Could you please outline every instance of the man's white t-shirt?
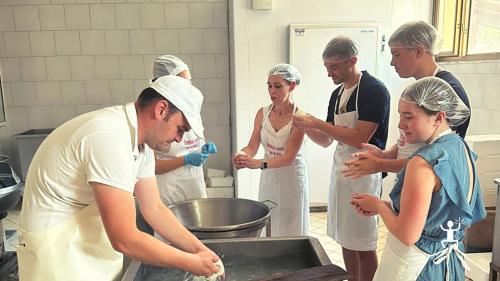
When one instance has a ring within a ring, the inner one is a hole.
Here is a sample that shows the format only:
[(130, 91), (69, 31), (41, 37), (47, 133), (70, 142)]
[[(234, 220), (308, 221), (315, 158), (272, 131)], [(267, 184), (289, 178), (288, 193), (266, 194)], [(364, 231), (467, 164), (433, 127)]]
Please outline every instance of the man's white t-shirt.
[(20, 220), (20, 226), (27, 231), (42, 231), (71, 217), (85, 207), (95, 202), (92, 186), (89, 182), (97, 182), (129, 192), (133, 192), (136, 181), (142, 178), (154, 177), (154, 153), (146, 144), (140, 150), (137, 143), (137, 115), (134, 103), (121, 106), (109, 107), (82, 115), (70, 120), (54, 130), (43, 142), (38, 149), (31, 163), (26, 180), (23, 204)]

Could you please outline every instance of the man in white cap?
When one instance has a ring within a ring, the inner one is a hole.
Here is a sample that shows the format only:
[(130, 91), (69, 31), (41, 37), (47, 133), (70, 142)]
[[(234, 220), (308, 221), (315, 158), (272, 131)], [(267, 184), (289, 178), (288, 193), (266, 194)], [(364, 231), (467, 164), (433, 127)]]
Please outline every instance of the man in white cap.
[[(220, 269), (214, 264), (220, 259), (178, 222), (173, 214), (160, 200), (154, 173), (154, 157), (152, 149), (161, 150), (174, 141), (179, 142), (186, 131), (192, 130), (197, 134), (202, 135), (201, 117), (191, 97), (200, 93), (188, 80), (174, 76), (163, 76), (142, 92), (135, 103), (102, 109), (79, 116), (63, 124), (47, 137), (35, 154), (28, 173), (19, 225), (20, 239), (18, 250), (20, 280), (117, 280), (121, 274), (123, 254), (145, 263), (161, 266), (174, 267), (189, 271), (197, 275), (209, 276)], [(154, 230), (174, 246), (168, 245), (136, 228), (134, 194), (141, 206), (141, 212)]]
[[(174, 203), (187, 200), (207, 197), (206, 186), (204, 179), (203, 166), (209, 155), (217, 152), (216, 145), (212, 142), (205, 142), (203, 135), (198, 135), (191, 131), (185, 133), (180, 143), (171, 143), (170, 147), (163, 151), (155, 151), (156, 161), (155, 172), (161, 199), (167, 206)], [(163, 55), (155, 59), (153, 63), (153, 81), (165, 75), (175, 75), (186, 79), (191, 80), (191, 75), (188, 67), (183, 61), (176, 57), (171, 55)], [(203, 98), (201, 94), (192, 96), (196, 103), (200, 112), (201, 110)]]

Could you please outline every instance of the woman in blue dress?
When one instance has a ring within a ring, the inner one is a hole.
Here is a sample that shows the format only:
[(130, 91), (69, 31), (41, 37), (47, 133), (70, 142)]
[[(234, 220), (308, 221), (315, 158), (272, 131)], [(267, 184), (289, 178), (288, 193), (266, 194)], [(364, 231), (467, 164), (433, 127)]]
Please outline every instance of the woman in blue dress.
[(464, 280), (465, 264), (462, 241), (465, 228), (485, 217), (485, 211), (476, 170), (475, 161), (477, 157), (460, 137), (451, 131), (450, 126), (457, 126), (464, 122), (470, 114), (469, 110), (450, 86), (444, 80), (434, 77), (427, 77), (419, 80), (405, 89), (399, 101), (399, 110), (400, 117), (399, 126), (410, 143), (427, 143), (414, 153), (404, 169), (397, 175), (396, 182), (390, 194), (391, 202), (383, 201), (377, 197), (366, 194), (353, 194), (351, 203), (360, 214), (367, 216), (379, 214), (389, 231), (386, 244), (374, 280)]

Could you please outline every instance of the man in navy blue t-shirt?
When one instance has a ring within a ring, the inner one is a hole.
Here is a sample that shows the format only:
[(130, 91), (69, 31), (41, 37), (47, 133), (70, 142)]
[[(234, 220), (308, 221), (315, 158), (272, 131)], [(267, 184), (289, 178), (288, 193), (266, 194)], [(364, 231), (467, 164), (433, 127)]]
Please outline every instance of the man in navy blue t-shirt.
[(361, 71), (356, 67), (358, 52), (357, 44), (349, 38), (344, 36), (337, 36), (327, 44), (323, 53), (323, 60), (329, 76), (338, 87), (333, 91), (328, 108), (328, 114), (326, 122), (310, 115), (298, 116), (293, 117), (293, 126), (302, 130), (315, 142), (325, 147), (329, 146), (334, 140), (338, 141), (334, 156), (328, 199), (328, 235), (337, 241), (342, 247), (344, 262), (348, 271), (355, 276), (355, 280), (371, 280), (378, 265), (376, 251), (378, 232), (377, 216), (360, 216), (350, 204), (352, 192), (367, 193), (380, 197), (381, 189), (381, 173), (372, 174), (356, 180), (348, 179), (340, 174), (344, 161), (349, 159), (352, 153), (360, 152), (363, 143), (369, 143), (381, 149), (385, 148), (388, 130), (390, 99), (388, 91), (382, 82), (365, 71)]

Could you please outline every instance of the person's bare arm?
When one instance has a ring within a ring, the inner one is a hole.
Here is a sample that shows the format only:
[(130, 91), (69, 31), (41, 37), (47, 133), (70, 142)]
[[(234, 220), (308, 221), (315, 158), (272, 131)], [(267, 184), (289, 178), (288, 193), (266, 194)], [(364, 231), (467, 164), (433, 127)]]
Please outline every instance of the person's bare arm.
[(396, 159), (397, 155), (397, 145), (392, 146), (386, 150), (382, 150), (375, 146), (370, 144), (362, 144), (364, 151), (351, 154), (351, 159), (344, 162), (345, 168), (341, 171), (343, 176), (355, 179), (371, 174), (381, 172), (391, 172), (398, 173), (406, 164), (409, 159)]
[(390, 213), (386, 205), (380, 214), (389, 231), (390, 231), (402, 242), (407, 245), (412, 245), (417, 242), (421, 235), (424, 227), (429, 210), (433, 192), (436, 186), (440, 186), (440, 180), (435, 174), (432, 168), (423, 158), (416, 156), (409, 161), (407, 166), (402, 190), (399, 215), (395, 216), (391, 209)]
[(398, 146), (399, 145), (395, 144), (388, 148), (387, 148), (384, 150), (382, 152), (381, 158), (386, 159), (397, 159), (398, 155)]
[(247, 145), (235, 154), (232, 159), (233, 164), (236, 169), (241, 169), (247, 167), (241, 163), (240, 159), (241, 155), (247, 156), (244, 159), (250, 159), (254, 157), (258, 151), (260, 144), (260, 133), (262, 128), (263, 112), (262, 108), (258, 110), (258, 111), (255, 117), (254, 124), (254, 128), (250, 139)]
[(256, 114), (254, 122), (254, 129), (253, 129), (251, 137), (246, 147), (240, 150), (245, 153), (250, 157), (254, 157), (257, 152), (260, 145), (260, 134), (262, 127), (263, 114), (263, 110), (261, 107)]
[[(95, 182), (91, 182), (98, 207), (107, 235), (114, 249), (142, 262), (159, 266), (174, 267), (189, 271), (198, 275), (209, 275), (218, 271), (214, 263), (219, 259), (213, 252), (201, 250), (204, 246), (177, 221), (171, 211), (162, 204), (159, 198), (157, 188), (146, 190), (151, 184), (155, 185), (155, 179), (151, 178), (139, 184), (142, 188), (136, 186), (136, 192), (142, 212), (146, 220), (156, 231), (157, 227), (167, 240), (172, 239), (172, 243), (183, 250), (176, 249), (145, 233), (138, 230), (136, 226), (134, 199), (132, 193), (107, 185)], [(145, 193), (154, 193), (145, 197)], [(165, 225), (161, 228), (159, 224)]]
[(371, 174), (382, 172), (389, 172), (398, 173), (406, 164), (409, 158), (401, 159), (388, 159), (378, 158), (370, 154), (362, 154), (354, 158), (344, 162), (344, 167), (341, 172), (343, 176), (355, 179)]
[(382, 157), (377, 164), (380, 168), (380, 172), (385, 172), (398, 173), (405, 167), (406, 163), (408, 163), (409, 158), (404, 158), (398, 159), (398, 146), (399, 145), (395, 144), (389, 148), (382, 151)]
[[(303, 142), (304, 134), (301, 130), (297, 129), (292, 129), (291, 134), (285, 146), (284, 155), (274, 157), (267, 160), (267, 168), (277, 168), (286, 166), (290, 166), (296, 158), (296, 156)], [(245, 155), (237, 158), (240, 159), (240, 164), (248, 168), (255, 169), (259, 168), (262, 161), (261, 159), (245, 158)]]
[(333, 125), (320, 120), (318, 123), (317, 129), (332, 137), (339, 142), (359, 149), (362, 148), (362, 143), (367, 143), (371, 138), (377, 129), (379, 124), (373, 122), (358, 120), (354, 128), (346, 128), (338, 126)]
[(397, 173), (403, 169), (409, 159), (407, 158), (403, 158), (405, 159), (380, 159), (378, 162), (380, 172), (388, 172)]
[(319, 145), (323, 147), (327, 147), (331, 145), (334, 139), (326, 134), (319, 130), (313, 129), (308, 129), (304, 130), (305, 134), (314, 142)]
[(377, 129), (379, 124), (369, 121), (357, 120), (354, 128), (347, 128), (330, 124), (311, 115), (307, 114), (307, 115), (293, 117), (293, 125), (298, 128), (303, 130), (314, 129), (318, 130), (341, 143), (361, 149), (363, 143), (367, 143), (371, 138)]
[(380, 160), (379, 160), (377, 164), (380, 170), (380, 172), (390, 172), (397, 173), (404, 168), (409, 159), (410, 158), (405, 158), (397, 159), (398, 155), (398, 146), (399, 145), (395, 144), (389, 148), (382, 151), (382, 155)]
[(372, 213), (379, 213), (383, 220), (388, 230), (402, 242), (406, 245), (413, 245), (421, 236), (429, 210), (432, 195), (436, 187), (440, 187), (440, 183), (439, 179), (435, 174), (432, 168), (423, 158), (416, 156), (411, 159), (408, 163), (402, 189), (399, 214), (395, 213), (387, 202), (380, 200), (378, 197), (366, 194), (354, 194), (352, 203), (358, 211)]
[(169, 172), (181, 167), (184, 166), (184, 157), (174, 157), (176, 158), (166, 159), (156, 159), (155, 162), (155, 174), (161, 174)]

